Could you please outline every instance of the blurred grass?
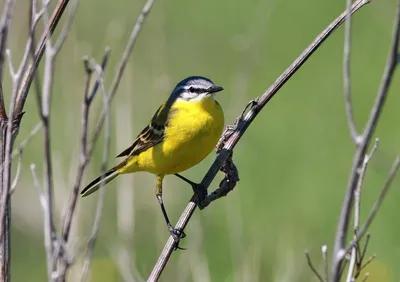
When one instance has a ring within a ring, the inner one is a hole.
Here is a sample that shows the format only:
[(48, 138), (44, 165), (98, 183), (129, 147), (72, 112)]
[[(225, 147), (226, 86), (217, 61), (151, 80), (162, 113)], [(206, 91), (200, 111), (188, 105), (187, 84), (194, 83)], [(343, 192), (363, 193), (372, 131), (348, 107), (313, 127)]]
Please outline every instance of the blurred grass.
[[(182, 252), (175, 252), (163, 275), (162, 281), (313, 281), (303, 254), (304, 249), (309, 249), (316, 264), (321, 266), (320, 247), (326, 243), (331, 250), (340, 207), (351, 164), (354, 147), (350, 141), (345, 118), (342, 79), (343, 28), (340, 28), (285, 86), (253, 123), (237, 147), (234, 160), (240, 171), (241, 181), (233, 193), (203, 211), (196, 213), (186, 232), (188, 236), (181, 244), (189, 250)], [(181, 78), (191, 75), (203, 75), (224, 86), (226, 90), (217, 98), (224, 107), (227, 123), (232, 123), (249, 100), (260, 95), (326, 25), (344, 9), (344, 1), (283, 1), (271, 0), (227, 1), (172, 1), (157, 1), (144, 26), (112, 107), (112, 156), (130, 145), (136, 135)], [(57, 213), (61, 215), (75, 175), (79, 145), (81, 101), (83, 96), (84, 74), (81, 58), (86, 55), (100, 59), (106, 46), (113, 48), (106, 76), (108, 86), (143, 1), (102, 1), (88, 0), (80, 2), (72, 32), (58, 57), (53, 98), (52, 130)], [(107, 192), (103, 218), (92, 270), (92, 281), (118, 281), (118, 271), (109, 253), (110, 248), (121, 242), (134, 257), (136, 270), (145, 278), (150, 272), (168, 236), (154, 193), (154, 176), (138, 174), (110, 184)], [(396, 1), (373, 1), (353, 17), (352, 60), (352, 87), (357, 125), (360, 130), (366, 119), (380, 81), (388, 50)], [(46, 273), (43, 246), (41, 209), (29, 170), (29, 163), (36, 163), (40, 171), (42, 166), (42, 139), (39, 134), (25, 151), (21, 183), (13, 197), (12, 276), (15, 281), (44, 281)], [(400, 232), (398, 221), (399, 180), (397, 179), (371, 229), (370, 254), (377, 253), (377, 258), (368, 269), (371, 274), (369, 281), (395, 281), (400, 275), (396, 262), (400, 259), (398, 243)], [(376, 134), (380, 139), (380, 146), (370, 165), (363, 194), (362, 214), (365, 218), (382, 185), (392, 161), (399, 148), (400, 133), (396, 121), (399, 117), (399, 78), (396, 77)], [(174, 223), (191, 195), (191, 189), (173, 177), (166, 179), (165, 200)], [(79, 219), (75, 223), (74, 247), (80, 249), (89, 235), (96, 201), (94, 197), (79, 201)], [(131, 220), (131, 234), (126, 236), (120, 234), (116, 187), (132, 185), (133, 212), (125, 216)], [(26, 5), (18, 1), (13, 24), (11, 43), (15, 65), (25, 43)], [(38, 120), (34, 92), (29, 97), (19, 139), (23, 140)], [(102, 155), (101, 141), (86, 176), (85, 184), (99, 172)], [(210, 156), (206, 161), (184, 174), (199, 182), (215, 156)], [(93, 127), (100, 113), (101, 102), (100, 97), (91, 112)], [(71, 274), (71, 282), (80, 271), (77, 266)], [(111, 158), (110, 166), (117, 161)]]

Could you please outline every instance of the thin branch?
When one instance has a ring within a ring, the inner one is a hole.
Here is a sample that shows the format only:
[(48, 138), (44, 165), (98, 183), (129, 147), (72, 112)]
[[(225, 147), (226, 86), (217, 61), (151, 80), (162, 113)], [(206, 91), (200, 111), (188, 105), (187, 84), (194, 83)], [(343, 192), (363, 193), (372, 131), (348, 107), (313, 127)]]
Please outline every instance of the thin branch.
[[(46, 209), (43, 210), (44, 214), (44, 224), (45, 246), (47, 261), (48, 279), (52, 282), (54, 269), (54, 258), (53, 260), (56, 234), (56, 230), (54, 222), (53, 195), (53, 178), (51, 149), (50, 126), (50, 120), (51, 103), (53, 84), (54, 67), (56, 54), (50, 37), (47, 37), (46, 43), (43, 88), (42, 93), (36, 93), (38, 101), (42, 100), (38, 105), (40, 117), (44, 127), (44, 156), (45, 176), (43, 196), (46, 202)], [(48, 19), (48, 14), (47, 7), (43, 7), (45, 10), (43, 17), (47, 31), (50, 27), (47, 25)]]
[[(84, 59), (84, 63), (86, 74), (84, 96), (84, 101), (82, 104), (82, 120), (81, 143), (81, 152), (79, 158), (79, 162), (77, 170), (77, 175), (72, 190), (66, 213), (63, 218), (63, 226), (61, 234), (61, 237), (64, 244), (68, 242), (70, 232), (75, 212), (79, 193), (79, 189), (82, 182), (84, 172), (90, 159), (88, 155), (88, 131), (89, 113), (92, 100), (90, 99), (89, 94), (90, 85), (93, 69), (88, 59)], [(61, 282), (65, 277), (69, 266), (69, 264), (64, 261), (60, 261), (59, 271), (59, 276), (62, 277)], [(101, 66), (101, 71), (104, 72), (110, 53), (110, 49), (106, 49)], [(59, 261), (63, 254), (62, 249), (56, 251), (58, 258)], [(95, 81), (100, 83), (100, 78)]]
[[(355, 199), (354, 208), (354, 240), (357, 240), (358, 236), (359, 227), (360, 221), (360, 216), (361, 194), (361, 189), (363, 185), (366, 172), (369, 162), (378, 147), (379, 141), (380, 140), (376, 139), (373, 147), (371, 150), (370, 154), (367, 154), (364, 159), (363, 164), (358, 173), (360, 174), (359, 180), (355, 192), (354, 190), (355, 196), (354, 194)], [(354, 281), (353, 276), (356, 265), (358, 264), (357, 259), (357, 254), (359, 251), (359, 245), (357, 244), (352, 248), (351, 252), (351, 256), (349, 265), (347, 279), (345, 281), (350, 282)]]
[[(31, 0), (30, 2), (29, 25), (28, 29), (29, 29), (27, 41), (25, 45), (25, 49), (20, 63), (17, 71), (14, 75), (13, 80), (15, 91), (19, 91), (22, 81), (23, 75), (28, 65), (29, 54), (32, 52), (34, 55), (34, 33), (36, 26), (44, 13), (45, 8), (42, 8), (40, 12), (36, 14), (36, 4), (35, 0)], [(44, 7), (48, 8), (47, 7), (50, 1), (44, 3)], [(34, 58), (34, 56), (31, 57)]]
[[(73, 187), (70, 200), (68, 204), (67, 212), (64, 218), (63, 228), (62, 233), (62, 237), (65, 242), (67, 242), (69, 237), (69, 233), (72, 225), (73, 215), (75, 210), (79, 192), (84, 173), (90, 158), (88, 154), (88, 129), (89, 113), (92, 100), (89, 95), (90, 83), (92, 75), (93, 70), (87, 58), (84, 61), (86, 73), (85, 86), (84, 97), (84, 101), (82, 107), (82, 117), (81, 124), (82, 122), (81, 139), (81, 152), (79, 158), (79, 162), (77, 170), (77, 175)], [(110, 52), (110, 49), (106, 49), (102, 60), (101, 69), (103, 73), (107, 64)], [(97, 79), (96, 83), (101, 80)]]
[[(400, 154), (398, 154), (392, 166), (385, 183), (381, 190), (381, 191), (378, 198), (375, 202), (369, 214), (367, 219), (361, 229), (356, 240), (353, 240), (350, 245), (346, 250), (345, 252), (347, 252), (356, 245), (358, 244), (358, 243), (363, 237), (369, 228), (379, 209), (392, 183), (400, 167)], [(342, 259), (344, 257), (338, 255), (338, 259)], [(364, 250), (363, 253), (365, 255)]]
[[(43, 82), (43, 90), (41, 95), (39, 91), (37, 91), (37, 96), (39, 112), (44, 128), (44, 149), (45, 155), (44, 159), (45, 171), (45, 187), (43, 196), (46, 201), (46, 205), (47, 209), (44, 209), (45, 246), (47, 259), (48, 279), (51, 281), (59, 276), (55, 271), (56, 265), (55, 246), (62, 248), (63, 243), (55, 243), (59, 240), (56, 237), (56, 229), (54, 223), (53, 198), (53, 179), (50, 134), (50, 121), (51, 105), (55, 59), (68, 33), (75, 14), (77, 4), (77, 0), (75, 0), (72, 5), (70, 13), (65, 26), (61, 32), (57, 46), (53, 46), (50, 36), (47, 36), (45, 42), (45, 66)], [(45, 26), (45, 30), (46, 34), (51, 34), (51, 21), (48, 20), (48, 10), (46, 5), (50, 2), (44, 2), (42, 9), (44, 10), (43, 15)], [(36, 5), (32, 4), (31, 9), (33, 14)]]
[[(256, 102), (251, 107), (245, 116), (239, 123), (233, 132), (227, 140), (223, 148), (203, 179), (202, 183), (203, 187), (208, 188), (221, 167), (230, 156), (233, 149), (253, 120), (263, 108), (273, 97), (278, 91), (288, 80), (318, 48), (339, 25), (342, 24), (346, 15), (346, 12), (344, 12), (336, 19), (324, 30), (313, 41), (302, 53), (280, 76)], [(148, 279), (149, 282), (158, 280), (175, 247), (176, 243), (172, 237), (170, 236), (151, 273)], [(197, 206), (194, 201), (190, 201), (181, 216), (175, 227), (183, 230), (188, 223)], [(365, 0), (357, 0), (352, 6), (352, 14), (370, 1)]]
[(39, 179), (36, 168), (36, 165), (31, 163), (30, 168), (32, 174), (33, 180), (34, 185), (38, 192), (40, 201), (42, 205), (46, 203), (44, 201), (42, 204), (42, 196), (41, 198), (42, 192), (41, 185)]
[(342, 256), (340, 255), (345, 247), (345, 241), (348, 228), (350, 215), (354, 197), (354, 193), (360, 176), (358, 172), (363, 163), (364, 157), (380, 116), (382, 110), (388, 94), (388, 91), (392, 81), (397, 62), (398, 47), (400, 34), (400, 0), (398, 4), (396, 17), (393, 29), (393, 38), (388, 59), (380, 87), (377, 94), (376, 100), (371, 110), (369, 118), (362, 135), (362, 141), (357, 148), (354, 156), (353, 165), (342, 207), (336, 233), (334, 247), (333, 256), (331, 264), (331, 281), (337, 281), (339, 278), (339, 273)]
[(9, 68), (10, 75), (12, 79), (13, 85), (15, 82), (15, 77), (16, 75), (14, 67), (12, 61), (12, 57), (10, 49), (6, 49), (5, 54), (6, 55)]
[(14, 179), (11, 186), (10, 193), (11, 194), (15, 191), (18, 181), (20, 177), (21, 168), (22, 164), (22, 149), (19, 154), (17, 169), (15, 175)]
[(358, 274), (360, 274), (362, 270), (368, 266), (376, 257), (376, 255), (374, 255), (370, 257), (361, 267)]
[(73, 23), (75, 16), (78, 4), (78, 0), (73, 0), (73, 1), (70, 6), (70, 10), (64, 26), (54, 45), (54, 52), (57, 53), (62, 47), (69, 33)]
[[(50, 30), (50, 35), (53, 33), (60, 19), (63, 14), (65, 9), (69, 2), (69, 0), (59, 0), (50, 19), (48, 27), (43, 32), (41, 37), (37, 48), (33, 57), (35, 59), (29, 65), (22, 80), (21, 85), (18, 92), (18, 95), (15, 112), (20, 114), (23, 110), (30, 87), (36, 72), (36, 71), (45, 49), (47, 35)], [(46, 7), (47, 3), (44, 3)]]
[(324, 271), (325, 279), (324, 281), (328, 282), (329, 277), (328, 274), (328, 259), (327, 257), (328, 249), (326, 245), (323, 245), (321, 248), (322, 255), (324, 264)]
[(363, 280), (360, 282), (366, 282), (369, 277), (369, 273), (366, 273), (364, 276)]
[[(126, 47), (119, 63), (116, 74), (111, 85), (108, 95), (109, 97), (109, 101), (111, 102), (116, 93), (123, 74), (130, 55), (131, 54), (141, 30), (143, 24), (152, 7), (156, 0), (147, 0), (138, 17), (131, 33)], [(92, 150), (101, 131), (102, 125), (104, 123), (105, 115), (104, 110), (94, 132), (92, 143)], [(91, 152), (88, 153), (91, 154)]]
[[(82, 270), (81, 281), (83, 282), (87, 280), (89, 270), (97, 237), (99, 231), (103, 205), (105, 192), (104, 187), (106, 183), (102, 182), (100, 188), (95, 217), (92, 228), (91, 234), (89, 240), (87, 252), (84, 260), (84, 264)], [(110, 142), (110, 119), (109, 112), (110, 100), (110, 96), (107, 96), (103, 81), (103, 73), (101, 68), (99, 65), (95, 65), (95, 70), (98, 76), (98, 80), (100, 81), (100, 86), (103, 96), (103, 110), (106, 114), (105, 121), (105, 130), (104, 135), (105, 141), (103, 151), (103, 158), (102, 165), (101, 169), (102, 177), (104, 177), (107, 170), (107, 164), (109, 156)]]
[(7, 117), (5, 107), (3, 89), (4, 66), (4, 58), (5, 52), (7, 48), (8, 31), (11, 23), (13, 7), (14, 7), (14, 0), (6, 0), (4, 3), (4, 7), (0, 25), (0, 118), (7, 121)]
[(312, 263), (312, 261), (308, 250), (305, 251), (305, 257), (306, 255), (307, 262), (310, 268), (315, 275), (318, 279), (320, 282), (324, 282), (323, 278), (322, 277)]
[(345, 98), (345, 103), (347, 119), (348, 125), (349, 125), (350, 135), (356, 145), (358, 145), (361, 141), (357, 130), (354, 118), (353, 107), (351, 95), (350, 65), (351, 47), (351, 6), (352, 0), (346, 0), (346, 20), (344, 24), (345, 26), (344, 54), (343, 55), (343, 79)]
[(27, 146), (32, 140), (39, 132), (42, 129), (43, 125), (40, 121), (34, 128), (33, 128), (29, 134), (18, 146), (18, 147), (13, 150), (12, 154), (12, 158), (14, 158), (18, 155), (19, 155), (21, 150), (24, 150)]
[(366, 238), (363, 250), (362, 251), (360, 257), (360, 261), (363, 261), (365, 257), (367, 249), (368, 249), (369, 242), (370, 240), (371, 234), (368, 233), (366, 236)]

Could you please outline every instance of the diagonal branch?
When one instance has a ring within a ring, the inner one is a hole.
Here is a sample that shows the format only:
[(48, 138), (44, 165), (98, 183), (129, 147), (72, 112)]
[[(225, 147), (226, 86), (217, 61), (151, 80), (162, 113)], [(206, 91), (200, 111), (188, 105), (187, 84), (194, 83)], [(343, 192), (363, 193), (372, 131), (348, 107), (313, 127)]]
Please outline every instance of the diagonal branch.
[[(324, 30), (317, 36), (314, 40), (300, 55), (279, 77), (268, 89), (250, 108), (246, 115), (240, 121), (235, 129), (225, 143), (224, 147), (218, 155), (216, 159), (203, 179), (202, 184), (207, 189), (215, 177), (221, 167), (230, 156), (233, 149), (251, 123), (263, 108), (272, 98), (278, 91), (290, 78), (306, 61), (330, 35), (334, 30), (344, 22), (346, 16), (346, 12), (344, 12), (336, 19)], [(176, 245), (174, 239), (170, 236), (147, 281), (157, 281), (166, 265)], [(175, 227), (184, 230), (196, 208), (196, 197), (193, 197), (186, 207), (177, 223)], [(367, 0), (357, 0), (352, 6), (351, 12), (354, 13), (363, 6), (370, 2)]]
[(60, 19), (63, 14), (65, 9), (69, 2), (69, 0), (59, 0), (49, 21), (48, 26), (43, 32), (41, 37), (37, 48), (34, 55), (34, 60), (29, 65), (22, 81), (19, 89), (18, 94), (15, 111), (17, 114), (21, 113), (24, 107), (31, 84), (35, 75), (36, 71), (45, 49), (46, 45), (46, 40), (48, 36), (48, 33), (52, 34), (57, 26)]
[[(111, 85), (108, 95), (109, 97), (109, 102), (111, 102), (116, 93), (130, 55), (131, 54), (137, 39), (142, 27), (143, 23), (156, 0), (147, 0), (144, 6), (139, 15), (131, 33), (126, 47), (119, 63), (116, 74)], [(105, 112), (103, 111), (100, 119), (94, 131), (93, 140), (92, 138), (92, 143), (96, 143), (96, 141), (100, 134), (105, 118)], [(93, 146), (89, 153), (90, 154), (94, 146)]]

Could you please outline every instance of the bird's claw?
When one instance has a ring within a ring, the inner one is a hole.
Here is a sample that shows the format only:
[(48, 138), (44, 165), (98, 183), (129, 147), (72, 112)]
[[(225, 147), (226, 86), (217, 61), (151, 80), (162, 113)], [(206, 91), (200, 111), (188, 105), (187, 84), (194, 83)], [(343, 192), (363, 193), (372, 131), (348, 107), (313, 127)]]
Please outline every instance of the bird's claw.
[(168, 229), (170, 233), (173, 238), (175, 243), (175, 247), (174, 250), (178, 250), (176, 249), (182, 250), (186, 250), (186, 248), (183, 248), (179, 246), (179, 244), (180, 240), (186, 237), (186, 236), (185, 232), (181, 229), (178, 229), (169, 224), (168, 227)]
[(208, 193), (206, 188), (200, 182), (199, 184), (195, 183), (192, 186), (192, 188), (194, 192), (197, 196), (198, 201), (197, 204), (199, 205), (203, 202), (206, 197)]

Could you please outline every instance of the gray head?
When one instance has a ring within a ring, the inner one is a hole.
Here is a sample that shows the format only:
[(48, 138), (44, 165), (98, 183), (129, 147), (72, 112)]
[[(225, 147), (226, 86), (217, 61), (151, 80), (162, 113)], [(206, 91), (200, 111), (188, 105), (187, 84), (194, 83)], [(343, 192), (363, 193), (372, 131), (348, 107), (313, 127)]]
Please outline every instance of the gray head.
[(171, 96), (174, 96), (175, 99), (182, 99), (188, 101), (199, 101), (205, 98), (209, 97), (213, 97), (215, 93), (223, 90), (223, 87), (218, 86), (213, 83), (210, 79), (204, 77), (198, 76), (192, 76), (185, 79), (178, 83), (173, 91)]

